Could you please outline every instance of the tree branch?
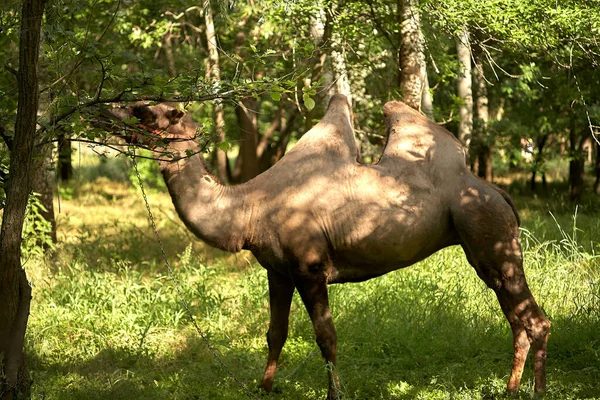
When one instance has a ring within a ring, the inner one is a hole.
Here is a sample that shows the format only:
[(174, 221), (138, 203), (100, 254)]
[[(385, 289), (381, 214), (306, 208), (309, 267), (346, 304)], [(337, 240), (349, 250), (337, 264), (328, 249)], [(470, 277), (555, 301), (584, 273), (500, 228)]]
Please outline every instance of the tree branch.
[(399, 44), (395, 43), (390, 34), (381, 23), (377, 17), (372, 2), (370, 2), (370, 6), (371, 16), (377, 30), (381, 32), (388, 41), (394, 50), (394, 51), (398, 51)]
[[(163, 155), (173, 154), (167, 151), (163, 152), (157, 151), (157, 150), (141, 144), (133, 144), (125, 143), (121, 144), (117, 143), (112, 143), (98, 142), (93, 140), (80, 138), (70, 138), (70, 141), (88, 144), (91, 146), (102, 146), (132, 158), (147, 159), (157, 161), (173, 162), (189, 158), (198, 154), (203, 154), (210, 144), (212, 140), (209, 140), (201, 146), (195, 151), (185, 155), (186, 156), (181, 156), (165, 158), (144, 156), (135, 154), (131, 149), (138, 148)], [(37, 145), (39, 146), (46, 144), (58, 142), (60, 139), (52, 139), (39, 144)], [(195, 140), (197, 136), (187, 139), (181, 139), (181, 141)], [(120, 147), (127, 147), (127, 150), (124, 150)], [(4, 173), (5, 177), (9, 175)]]
[(281, 105), (278, 110), (275, 116), (273, 121), (267, 129), (266, 129), (259, 142), (256, 149), (257, 157), (260, 159), (266, 148), (268, 143), (269, 139), (279, 126), (280, 125), (281, 117), (283, 110), (283, 106)]
[(46, 132), (53, 127), (76, 112), (80, 110), (100, 104), (123, 103), (127, 103), (143, 101), (162, 102), (171, 102), (175, 103), (184, 102), (201, 102), (219, 99), (232, 99), (234, 94), (243, 92), (236, 92), (236, 90), (232, 90), (220, 93), (196, 96), (192, 95), (188, 96), (181, 96), (169, 97), (161, 95), (139, 95), (130, 97), (126, 95), (138, 88), (127, 88), (113, 97), (103, 98), (96, 98), (73, 107), (52, 119), (51, 123), (43, 125), (40, 129), (40, 133)]
[(16, 70), (10, 66), (5, 64), (4, 67), (5, 69), (16, 77), (18, 73), (17, 70)]

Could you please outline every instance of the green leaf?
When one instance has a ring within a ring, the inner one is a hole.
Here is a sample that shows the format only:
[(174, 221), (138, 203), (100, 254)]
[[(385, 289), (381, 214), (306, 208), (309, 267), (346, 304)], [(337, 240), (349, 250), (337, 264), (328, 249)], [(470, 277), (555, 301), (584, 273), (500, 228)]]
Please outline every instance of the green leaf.
[(303, 99), (305, 107), (310, 111), (311, 110), (315, 107), (315, 101), (306, 93), (303, 95)]
[(272, 92), (271, 93), (271, 97), (273, 101), (279, 102), (281, 98), (281, 93), (279, 92), (274, 92), (276, 91)]
[(228, 141), (224, 141), (219, 143), (218, 142), (217, 147), (220, 149), (224, 151), (228, 151), (230, 147), (230, 143)]

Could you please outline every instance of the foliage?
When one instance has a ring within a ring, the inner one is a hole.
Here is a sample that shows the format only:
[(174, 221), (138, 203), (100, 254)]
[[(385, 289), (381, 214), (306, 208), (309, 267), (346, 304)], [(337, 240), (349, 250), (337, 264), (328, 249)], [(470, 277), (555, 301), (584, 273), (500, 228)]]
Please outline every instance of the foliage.
[(41, 213), (47, 211), (41, 202), (37, 193), (33, 193), (29, 198), (27, 207), (25, 220), (22, 235), (21, 249), (24, 260), (33, 257), (41, 257), (49, 251), (56, 249), (52, 239), (52, 227), (51, 222), (44, 219)]

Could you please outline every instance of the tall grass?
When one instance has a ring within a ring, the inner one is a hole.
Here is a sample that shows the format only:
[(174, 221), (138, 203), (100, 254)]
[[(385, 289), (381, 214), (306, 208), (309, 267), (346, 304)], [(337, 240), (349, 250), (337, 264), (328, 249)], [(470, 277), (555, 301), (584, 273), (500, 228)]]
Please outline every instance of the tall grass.
[[(123, 184), (96, 182), (93, 187), (99, 197), (63, 199), (59, 226), (63, 244), (54, 257), (33, 259), (26, 267), (35, 287), (27, 339), (29, 362), (34, 382), (32, 397), (48, 399), (241, 399), (245, 394), (216, 361), (190, 323), (164, 266), (148, 225), (140, 194)], [(458, 247), (447, 249), (412, 267), (362, 283), (330, 286), (331, 307), (338, 334), (338, 371), (346, 399), (464, 399), (503, 398), (512, 358), (511, 333), (493, 294), (477, 277)], [(597, 257), (596, 222), (600, 213), (579, 209), (575, 220), (573, 211), (555, 210), (554, 217), (520, 198), (524, 219), (522, 234), (527, 278), (537, 300), (553, 323), (548, 352), (548, 399), (600, 398), (600, 263)], [(266, 273), (247, 252), (233, 257), (210, 249), (193, 240), (178, 221), (165, 193), (152, 192), (150, 198), (169, 257), (175, 266), (177, 279), (201, 329), (205, 332), (221, 358), (240, 380), (253, 389), (258, 384), (266, 361), (267, 350), (265, 336), (269, 317)], [(326, 392), (326, 366), (315, 343), (312, 325), (297, 294), (292, 306), (289, 338), (283, 352), (271, 399), (322, 399)], [(520, 393), (515, 398), (533, 397), (533, 370), (528, 362)]]

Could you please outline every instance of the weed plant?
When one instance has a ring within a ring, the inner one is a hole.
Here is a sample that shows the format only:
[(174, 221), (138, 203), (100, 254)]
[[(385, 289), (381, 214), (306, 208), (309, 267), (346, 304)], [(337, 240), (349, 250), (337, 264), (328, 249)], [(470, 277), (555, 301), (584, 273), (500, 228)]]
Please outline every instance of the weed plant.
[[(63, 199), (58, 221), (61, 244), (53, 256), (34, 257), (26, 266), (33, 285), (33, 300), (26, 347), (33, 381), (33, 399), (244, 399), (245, 393), (219, 364), (191, 324), (161, 258), (139, 192), (125, 184), (100, 179), (75, 189), (70, 199)], [(519, 395), (504, 395), (512, 358), (512, 335), (493, 294), (478, 278), (458, 246), (441, 251), (417, 265), (362, 283), (330, 286), (330, 299), (338, 336), (338, 367), (345, 399), (464, 399), (533, 398), (533, 366), (528, 361)], [(537, 300), (553, 323), (548, 350), (548, 399), (600, 399), (600, 266), (597, 237), (600, 213), (597, 202), (576, 210), (545, 199), (516, 198), (523, 217), (522, 237), (527, 278)], [(267, 275), (248, 252), (233, 257), (209, 248), (192, 238), (177, 218), (166, 193), (151, 191), (149, 200), (182, 292), (197, 322), (224, 363), (254, 392), (266, 363), (267, 348), (265, 336), (269, 320)], [(282, 354), (273, 392), (268, 397), (255, 390), (260, 399), (321, 399), (326, 396), (326, 367), (315, 343), (312, 326), (297, 293), (292, 304), (289, 338)]]

